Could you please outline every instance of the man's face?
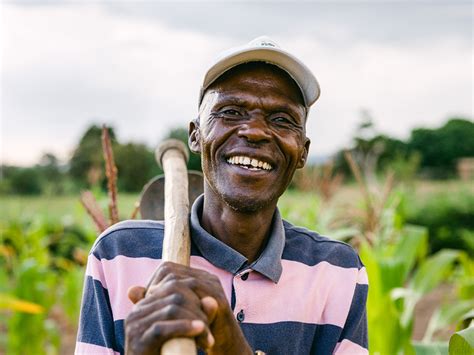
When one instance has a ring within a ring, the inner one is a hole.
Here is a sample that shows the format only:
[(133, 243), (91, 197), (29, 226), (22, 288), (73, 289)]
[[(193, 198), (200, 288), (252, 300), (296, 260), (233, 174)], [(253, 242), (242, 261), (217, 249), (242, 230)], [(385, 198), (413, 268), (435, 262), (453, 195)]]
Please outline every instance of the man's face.
[(234, 70), (220, 79), (208, 89), (204, 96), (200, 111), (200, 124), (191, 123), (190, 132), (190, 145), (193, 151), (201, 153), (203, 171), (207, 185), (215, 195), (222, 199), (231, 207), (242, 212), (252, 212), (276, 202), (289, 184), (296, 169), (304, 166), (310, 142), (305, 133), (306, 112), (299, 89), (293, 81), (285, 74), (264, 63), (244, 70)]

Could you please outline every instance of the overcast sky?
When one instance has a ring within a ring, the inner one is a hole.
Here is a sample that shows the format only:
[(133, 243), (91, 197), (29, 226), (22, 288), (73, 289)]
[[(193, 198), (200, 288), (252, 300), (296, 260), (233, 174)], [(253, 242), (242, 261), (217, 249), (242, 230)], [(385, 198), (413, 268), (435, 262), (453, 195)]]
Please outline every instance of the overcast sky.
[(243, 44), (260, 35), (267, 35), (300, 58), (313, 70), (321, 85), (323, 95), (311, 110), (307, 131), (312, 141), (311, 156), (328, 155), (349, 144), (363, 108), (369, 110), (379, 131), (405, 139), (413, 127), (437, 127), (453, 116), (473, 118), (473, 10), (471, 1), (441, 1), (411, 1), (237, 2), (69, 1), (13, 1), (1, 3), (0, 56), (1, 76), (1, 159), (4, 164), (28, 165), (37, 162), (43, 153), (51, 152), (66, 161), (86, 128), (93, 123), (107, 123), (115, 128), (119, 140), (143, 142), (153, 148), (172, 127), (185, 127), (188, 121), (196, 116), (199, 86), (207, 64), (217, 53), (232, 46)]

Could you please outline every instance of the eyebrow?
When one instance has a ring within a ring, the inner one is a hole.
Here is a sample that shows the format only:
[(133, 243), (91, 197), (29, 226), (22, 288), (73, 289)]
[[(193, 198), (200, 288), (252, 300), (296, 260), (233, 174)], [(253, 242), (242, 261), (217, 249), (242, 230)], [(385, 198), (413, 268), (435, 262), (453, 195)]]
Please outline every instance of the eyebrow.
[[(243, 105), (250, 103), (252, 103), (251, 100), (244, 99), (240, 97), (237, 97), (230, 93), (220, 93), (221, 96), (217, 103), (215, 104), (220, 106), (228, 104)], [(299, 114), (298, 105), (283, 104), (279, 104), (272, 107), (272, 112), (287, 112), (293, 114)]]

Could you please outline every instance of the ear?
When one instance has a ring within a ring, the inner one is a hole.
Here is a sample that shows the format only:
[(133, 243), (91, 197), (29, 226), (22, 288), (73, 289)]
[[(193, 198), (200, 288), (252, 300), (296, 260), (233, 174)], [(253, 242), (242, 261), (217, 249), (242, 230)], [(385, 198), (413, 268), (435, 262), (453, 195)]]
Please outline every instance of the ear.
[(188, 140), (188, 144), (190, 149), (193, 153), (199, 154), (201, 153), (200, 142), (200, 134), (199, 121), (199, 117), (198, 119), (191, 121), (189, 124), (188, 136), (189, 136)]
[(304, 167), (307, 160), (307, 158), (311, 141), (310, 140), (310, 139), (306, 137), (305, 140), (304, 147), (301, 153), (299, 161), (297, 167), (299, 169)]

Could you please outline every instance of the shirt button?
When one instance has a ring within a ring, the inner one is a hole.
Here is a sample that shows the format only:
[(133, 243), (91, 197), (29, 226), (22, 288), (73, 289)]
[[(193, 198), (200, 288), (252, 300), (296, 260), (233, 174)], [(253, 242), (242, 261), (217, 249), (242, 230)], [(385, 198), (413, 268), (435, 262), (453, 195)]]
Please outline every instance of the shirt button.
[(240, 311), (237, 315), (236, 317), (239, 322), (243, 322), (245, 318), (245, 315), (243, 310), (240, 310)]
[(249, 273), (246, 273), (242, 275), (241, 278), (243, 281), (247, 280), (249, 276)]

